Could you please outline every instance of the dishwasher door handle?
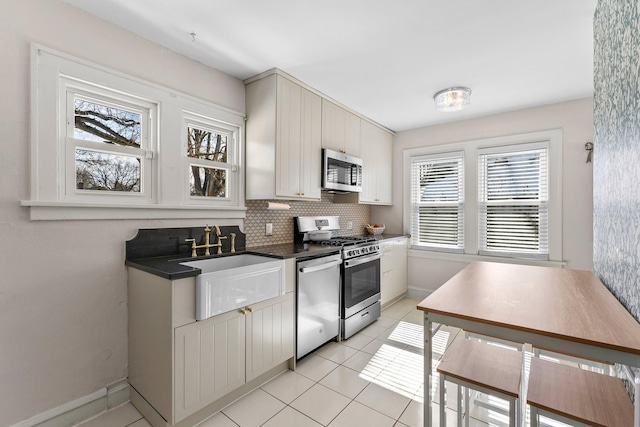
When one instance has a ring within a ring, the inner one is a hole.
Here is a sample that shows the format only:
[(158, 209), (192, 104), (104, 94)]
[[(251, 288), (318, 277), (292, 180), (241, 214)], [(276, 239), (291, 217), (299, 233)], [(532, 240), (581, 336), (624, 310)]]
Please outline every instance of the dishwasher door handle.
[(299, 272), (304, 274), (306, 273), (310, 273), (319, 271), (331, 268), (339, 265), (342, 264), (342, 260), (337, 260), (339, 261), (335, 261), (315, 266), (299, 268)]

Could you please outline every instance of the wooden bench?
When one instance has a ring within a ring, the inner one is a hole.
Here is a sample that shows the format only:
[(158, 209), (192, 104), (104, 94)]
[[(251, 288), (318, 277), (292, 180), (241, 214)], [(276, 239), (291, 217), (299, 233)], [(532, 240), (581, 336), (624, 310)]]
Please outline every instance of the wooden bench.
[(531, 427), (539, 426), (539, 415), (574, 425), (590, 425), (619, 427), (634, 426), (634, 407), (622, 382), (619, 378), (609, 376), (537, 358), (532, 358), (528, 383), (527, 402), (531, 408)]
[[(465, 426), (470, 422), (468, 388), (484, 393), (496, 396), (509, 402), (509, 426), (516, 426), (520, 424), (520, 409), (517, 403), (520, 393), (522, 363), (523, 353), (516, 351), (485, 343), (457, 338), (450, 346), (442, 358), (436, 370), (440, 375), (440, 426), (446, 426), (445, 405), (446, 388), (445, 381), (449, 381), (465, 388), (464, 410)], [(458, 426), (461, 422), (462, 414), (461, 402), (462, 396), (460, 388), (457, 395), (458, 403)]]

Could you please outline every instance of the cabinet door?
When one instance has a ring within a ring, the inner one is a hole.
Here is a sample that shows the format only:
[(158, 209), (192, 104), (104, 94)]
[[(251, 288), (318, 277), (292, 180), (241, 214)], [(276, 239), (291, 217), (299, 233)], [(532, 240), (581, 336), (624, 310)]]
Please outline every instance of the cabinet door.
[(380, 128), (364, 120), (362, 121), (361, 144), (361, 157), (363, 160), (363, 189), (359, 199), (360, 203), (375, 204), (392, 204), (392, 135)]
[(361, 120), (358, 116), (327, 100), (322, 100), (322, 106), (323, 110), (322, 115), (322, 147), (360, 157), (360, 132)]
[(380, 243), (380, 249), (382, 253), (381, 263), (380, 261), (381, 269), (381, 298), (380, 302), (383, 306), (393, 299), (393, 282), (394, 268), (393, 245), (392, 241), (384, 241)]
[(383, 254), (381, 261), (381, 304), (385, 304), (406, 293), (408, 289), (407, 272), (408, 238), (403, 238), (380, 242), (380, 247)]
[(250, 381), (268, 370), (289, 359), (294, 356), (294, 322), (293, 293), (288, 293), (281, 297), (271, 299), (251, 306), (252, 311), (247, 314), (246, 355), (246, 380)]
[(301, 196), (306, 199), (310, 198), (320, 200), (321, 196), (322, 130), (322, 101), (321, 97), (305, 89), (301, 89), (301, 104), (302, 108), (301, 115), (301, 157), (299, 163), (300, 168), (299, 173), (301, 184)]
[(299, 198), (320, 200), (321, 196), (321, 138), (322, 102), (320, 97), (283, 77), (278, 76), (277, 83), (277, 106), (276, 178), (275, 196), (291, 199)]
[(302, 186), (300, 172), (300, 160), (302, 156), (302, 147), (301, 140), (302, 120), (301, 87), (286, 79), (278, 76), (277, 81), (277, 115), (276, 132), (277, 136), (276, 145), (276, 185), (275, 194), (280, 197), (293, 198), (300, 196)]
[(245, 326), (246, 316), (234, 311), (180, 327), (175, 329), (175, 365), (174, 369), (175, 407), (173, 423), (177, 422), (209, 404), (245, 383)]

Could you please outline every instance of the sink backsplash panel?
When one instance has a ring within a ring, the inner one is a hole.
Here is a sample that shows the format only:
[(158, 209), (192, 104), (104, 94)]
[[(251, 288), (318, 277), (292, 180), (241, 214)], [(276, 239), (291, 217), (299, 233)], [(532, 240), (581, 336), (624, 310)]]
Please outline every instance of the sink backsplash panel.
[[(205, 243), (205, 238), (204, 225), (197, 227), (145, 229), (139, 229), (137, 234), (133, 239), (126, 241), (126, 259), (131, 260), (161, 256), (182, 255), (189, 257), (191, 253), (191, 242), (185, 242), (185, 239), (195, 238), (197, 246)], [(222, 253), (230, 253), (231, 249), (231, 240), (230, 233), (235, 233), (235, 247), (236, 251), (241, 251), (246, 249), (246, 238), (245, 234), (241, 232), (239, 226), (220, 226), (221, 236), (225, 236), (228, 238), (222, 240)], [(210, 235), (210, 243), (214, 244), (217, 243), (217, 237), (213, 229)], [(217, 252), (218, 247), (213, 247), (209, 249), (213, 255)], [(198, 255), (203, 255), (205, 250), (202, 248), (198, 250)]]
[[(244, 229), (246, 233), (246, 244), (248, 248), (269, 245), (293, 242), (293, 217), (302, 216), (327, 215), (337, 215), (340, 219), (340, 229), (339, 235), (360, 235), (366, 232), (364, 226), (370, 222), (371, 211), (369, 205), (333, 203), (333, 195), (323, 191), (320, 202), (271, 200), (274, 202), (290, 204), (290, 210), (267, 210), (267, 200), (246, 200), (247, 209)], [(273, 236), (265, 236), (265, 223), (273, 223)], [(347, 222), (352, 220), (353, 226), (352, 230), (347, 230)]]

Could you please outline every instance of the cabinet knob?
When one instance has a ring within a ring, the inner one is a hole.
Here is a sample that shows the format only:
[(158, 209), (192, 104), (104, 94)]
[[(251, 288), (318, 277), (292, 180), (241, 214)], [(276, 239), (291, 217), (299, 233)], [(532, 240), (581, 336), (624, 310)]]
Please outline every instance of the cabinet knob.
[(246, 315), (246, 311), (243, 309), (241, 309), (239, 310), (242, 315)]
[(303, 197), (305, 193), (303, 192), (301, 194)]
[(251, 307), (247, 307), (247, 311), (251, 313), (255, 310)]

